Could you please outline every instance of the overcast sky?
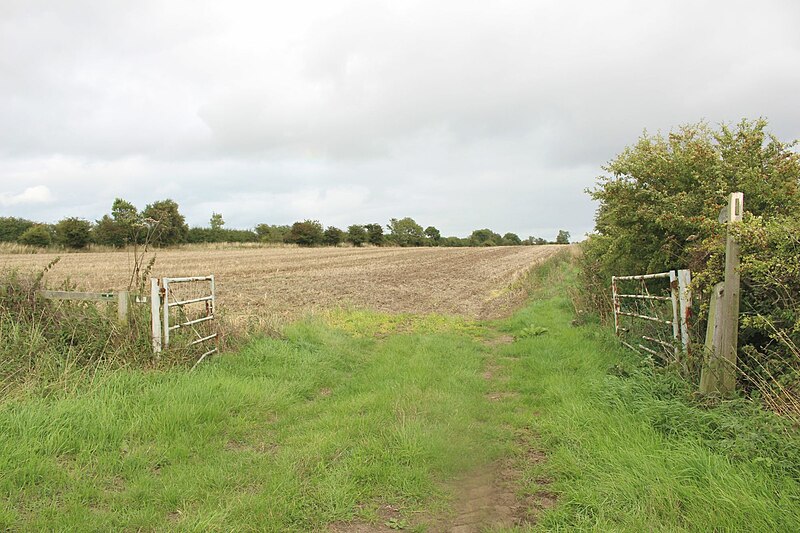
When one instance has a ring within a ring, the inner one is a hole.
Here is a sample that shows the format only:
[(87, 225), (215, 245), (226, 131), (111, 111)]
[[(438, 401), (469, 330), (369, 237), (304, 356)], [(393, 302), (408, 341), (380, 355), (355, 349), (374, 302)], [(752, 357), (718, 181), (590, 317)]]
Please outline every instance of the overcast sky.
[(283, 224), (310, 217), (337, 226), (411, 216), (424, 226), (435, 225), (445, 234), (466, 235), (476, 228), (553, 238), (560, 227), (578, 237), (593, 228), (594, 206), (583, 191), (602, 173), (601, 166), (645, 131), (666, 131), (682, 123), (705, 119), (714, 124), (764, 116), (781, 140), (800, 138), (800, 1), (701, 2), (437, 1), (141, 1), (0, 0), (0, 214), (53, 222), (67, 215), (95, 219), (108, 212), (115, 196), (127, 199), (139, 206), (168, 197), (177, 200), (191, 225), (206, 225), (213, 210), (222, 213), (229, 227), (249, 227), (262, 222)]

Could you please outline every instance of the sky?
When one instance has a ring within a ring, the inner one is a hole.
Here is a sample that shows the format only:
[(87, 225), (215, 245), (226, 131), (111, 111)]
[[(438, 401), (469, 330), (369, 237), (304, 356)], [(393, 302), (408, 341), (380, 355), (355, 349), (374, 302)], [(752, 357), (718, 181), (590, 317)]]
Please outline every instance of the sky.
[(553, 239), (560, 228), (579, 238), (592, 229), (595, 206), (585, 192), (603, 172), (602, 166), (646, 131), (655, 134), (704, 119), (713, 125), (760, 117), (768, 118), (771, 131), (784, 141), (800, 138), (800, 2), (792, 1), (446, 1), (178, 1), (0, 0), (0, 215), (54, 222), (69, 215), (94, 220), (108, 212), (115, 197), (123, 197), (141, 208), (157, 199), (174, 198), (191, 225), (207, 225), (212, 212), (223, 213), (227, 228), (249, 228), (259, 223), (286, 224), (309, 218), (340, 227), (410, 216), (447, 234), (465, 236), (477, 227)]

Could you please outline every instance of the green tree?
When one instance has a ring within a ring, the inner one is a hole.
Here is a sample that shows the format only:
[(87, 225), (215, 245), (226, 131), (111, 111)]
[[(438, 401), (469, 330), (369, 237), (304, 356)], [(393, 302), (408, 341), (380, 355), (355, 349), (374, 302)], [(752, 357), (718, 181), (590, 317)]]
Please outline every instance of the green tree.
[(142, 217), (132, 203), (120, 198), (116, 198), (112, 204), (111, 215), (116, 226), (112, 232), (115, 236), (114, 240), (117, 241), (121, 238), (123, 243), (113, 245), (121, 247), (127, 244), (142, 243), (146, 235), (146, 230), (142, 222)]
[(170, 246), (186, 242), (189, 229), (184, 217), (180, 212), (178, 204), (174, 201), (170, 199), (166, 199), (149, 204), (142, 212), (142, 217), (148, 222), (154, 225), (154, 229), (152, 235), (152, 243), (157, 246)]
[(469, 239), (471, 246), (496, 246), (502, 244), (502, 237), (498, 234), (487, 228), (486, 228), (473, 231)]
[(210, 220), (210, 228), (215, 231), (222, 229), (225, 223), (222, 214), (214, 212), (213, 211)]
[(0, 242), (17, 242), (21, 235), (27, 230), (35, 225), (34, 221), (13, 217), (0, 217)]
[(469, 239), (464, 239), (459, 237), (451, 236), (441, 238), (440, 242), (440, 246), (447, 247), (465, 247), (470, 246)]
[(521, 245), (522, 241), (518, 235), (510, 232), (505, 234), (502, 238), (502, 244), (507, 246), (511, 245), (512, 246)]
[(363, 226), (367, 233), (367, 242), (375, 246), (380, 246), (384, 244), (384, 238), (383, 228), (381, 224), (373, 223), (371, 224), (366, 224)]
[(436, 228), (432, 226), (428, 226), (424, 231), (424, 233), (429, 240), (432, 245), (436, 246), (440, 245), (441, 235), (440, 231)]
[[(781, 239), (764, 237), (763, 243), (742, 242), (742, 280), (747, 289), (742, 291), (742, 310), (763, 309), (764, 303), (757, 299), (763, 295), (781, 291), (778, 280), (786, 278), (776, 273), (770, 276), (776, 285), (756, 290), (757, 284), (772, 284), (762, 274), (748, 273), (744, 265), (771, 264), (770, 259), (781, 256), (784, 271), (796, 268), (795, 263), (783, 261), (797, 252), (787, 253), (777, 247), (784, 245), (796, 246), (797, 238), (791, 234), (795, 225), (783, 222), (773, 228), (772, 222), (796, 219), (800, 208), (800, 155), (792, 149), (796, 143), (784, 143), (766, 131), (767, 122), (761, 119), (713, 129), (704, 123), (681, 126), (667, 136), (645, 134), (611, 161), (590, 195), (599, 203), (594, 234), (584, 242), (581, 275), (587, 299), (603, 311), (607, 310), (607, 289), (611, 276), (626, 273), (661, 272), (677, 268), (691, 268), (694, 293), (707, 295), (714, 283), (722, 279), (725, 225), (718, 223), (718, 212), (727, 203), (729, 192), (744, 192), (744, 229), (756, 218), (763, 227), (754, 227), (752, 235), (783, 234)], [(779, 349), (764, 321), (761, 327), (739, 328), (740, 353), (765, 354)], [(771, 314), (789, 316), (793, 313), (778, 300), (773, 300)], [(760, 363), (774, 370), (763, 355)]]
[(347, 241), (357, 247), (361, 246), (367, 241), (368, 235), (367, 231), (364, 226), (356, 224), (348, 226), (347, 237)]
[(92, 226), (90, 222), (86, 220), (74, 217), (63, 219), (56, 224), (54, 228), (55, 232), (55, 242), (68, 248), (79, 249), (85, 248), (91, 242), (91, 234)]
[(22, 233), (18, 240), (20, 244), (28, 245), (32, 246), (45, 247), (50, 245), (52, 241), (52, 237), (50, 232), (46, 226), (42, 224), (35, 224)]
[(532, 245), (542, 245), (549, 244), (547, 240), (541, 237), (529, 236), (526, 240), (525, 244)]
[(556, 238), (556, 244), (569, 244), (570, 240), (570, 233), (567, 231), (563, 230), (559, 230), (558, 234)]
[(324, 231), (323, 238), (323, 243), (329, 246), (336, 246), (341, 243), (342, 243), (345, 237), (345, 233), (340, 229), (334, 226), (330, 226)]
[(422, 227), (410, 217), (406, 217), (400, 220), (392, 218), (387, 226), (389, 230), (389, 240), (399, 246), (422, 246), (425, 242), (426, 237)]
[(285, 242), (285, 238), (291, 230), (291, 227), (287, 225), (258, 224), (255, 228), (255, 232), (261, 242), (270, 243), (280, 243)]
[(795, 215), (800, 209), (800, 156), (791, 150), (793, 143), (785, 144), (766, 132), (766, 120), (743, 121), (734, 127), (722, 126), (716, 132), (704, 123), (683, 126), (668, 136), (646, 134), (611, 161), (605, 169), (609, 174), (598, 179), (598, 186), (589, 193), (599, 204), (596, 220), (596, 232), (608, 238), (609, 250), (604, 256), (605, 271), (659, 271), (690, 266), (702, 268), (707, 257), (707, 239), (716, 240), (721, 229), (716, 219), (730, 192), (744, 192), (746, 212), (767, 217), (779, 215)]
[(285, 242), (292, 243), (307, 247), (318, 245), (323, 242), (323, 227), (319, 221), (313, 220), (305, 220), (303, 221), (294, 223), (285, 238)]

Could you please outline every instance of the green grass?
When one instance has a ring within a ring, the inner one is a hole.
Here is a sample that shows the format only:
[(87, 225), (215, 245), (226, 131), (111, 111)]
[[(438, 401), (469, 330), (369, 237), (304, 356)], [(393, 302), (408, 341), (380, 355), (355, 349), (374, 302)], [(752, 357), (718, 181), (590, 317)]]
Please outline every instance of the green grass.
[[(540, 518), (538, 530), (800, 531), (799, 445), (795, 434), (773, 416), (739, 400), (709, 410), (695, 403), (683, 382), (649, 368), (614, 343), (607, 330), (596, 324), (572, 326), (573, 313), (563, 288), (573, 282), (571, 268), (562, 261), (539, 269), (531, 279), (535, 296), (529, 305), (507, 320), (482, 325), (439, 316), (401, 318), (374, 313), (338, 313), (293, 324), (281, 339), (256, 339), (239, 353), (217, 357), (190, 373), (183, 369), (153, 371), (117, 370), (73, 391), (45, 396), (30, 394), (8, 400), (0, 409), (0, 526), (16, 530), (65, 530), (304, 531), (324, 528), (328, 523), (354, 519), (379, 522), (378, 507), (385, 503), (400, 507), (404, 523), (423, 525), (433, 516), (447, 511), (452, 498), (448, 482), (473, 468), (532, 445), (547, 451), (547, 462), (524, 465), (520, 496), (543, 490), (559, 493), (559, 504)], [(513, 344), (489, 346), (482, 340), (503, 334), (517, 338)], [(486, 398), (491, 390), (517, 393), (494, 403)], [(490, 382), (481, 375), (489, 362), (498, 368)], [(546, 488), (535, 483), (544, 477), (554, 480)]]

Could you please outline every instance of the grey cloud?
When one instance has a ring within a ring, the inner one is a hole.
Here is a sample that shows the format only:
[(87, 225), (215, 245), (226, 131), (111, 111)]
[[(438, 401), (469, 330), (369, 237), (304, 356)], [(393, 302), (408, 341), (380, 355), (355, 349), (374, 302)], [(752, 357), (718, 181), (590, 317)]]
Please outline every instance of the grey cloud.
[(4, 202), (3, 212), (49, 220), (76, 214), (98, 219), (117, 195), (143, 204), (168, 195), (179, 201), (193, 224), (205, 224), (211, 211), (222, 211), (230, 227), (314, 217), (339, 226), (351, 221), (385, 221), (391, 216), (414, 216), (447, 232), (464, 234), (479, 226), (551, 237), (559, 226), (580, 234), (590, 229), (594, 208), (582, 191), (601, 173), (601, 166), (644, 131), (665, 131), (681, 123), (706, 119), (712, 123), (766, 115), (781, 139), (800, 138), (800, 31), (800, 4), (791, 1), (749, 2), (528, 2), (499, 0), (491, 3), (338, 1), (266, 2), (4, 2), (0, 7), (0, 156), (0, 198), (12, 198), (29, 187), (48, 187), (54, 202), (44, 205)]

